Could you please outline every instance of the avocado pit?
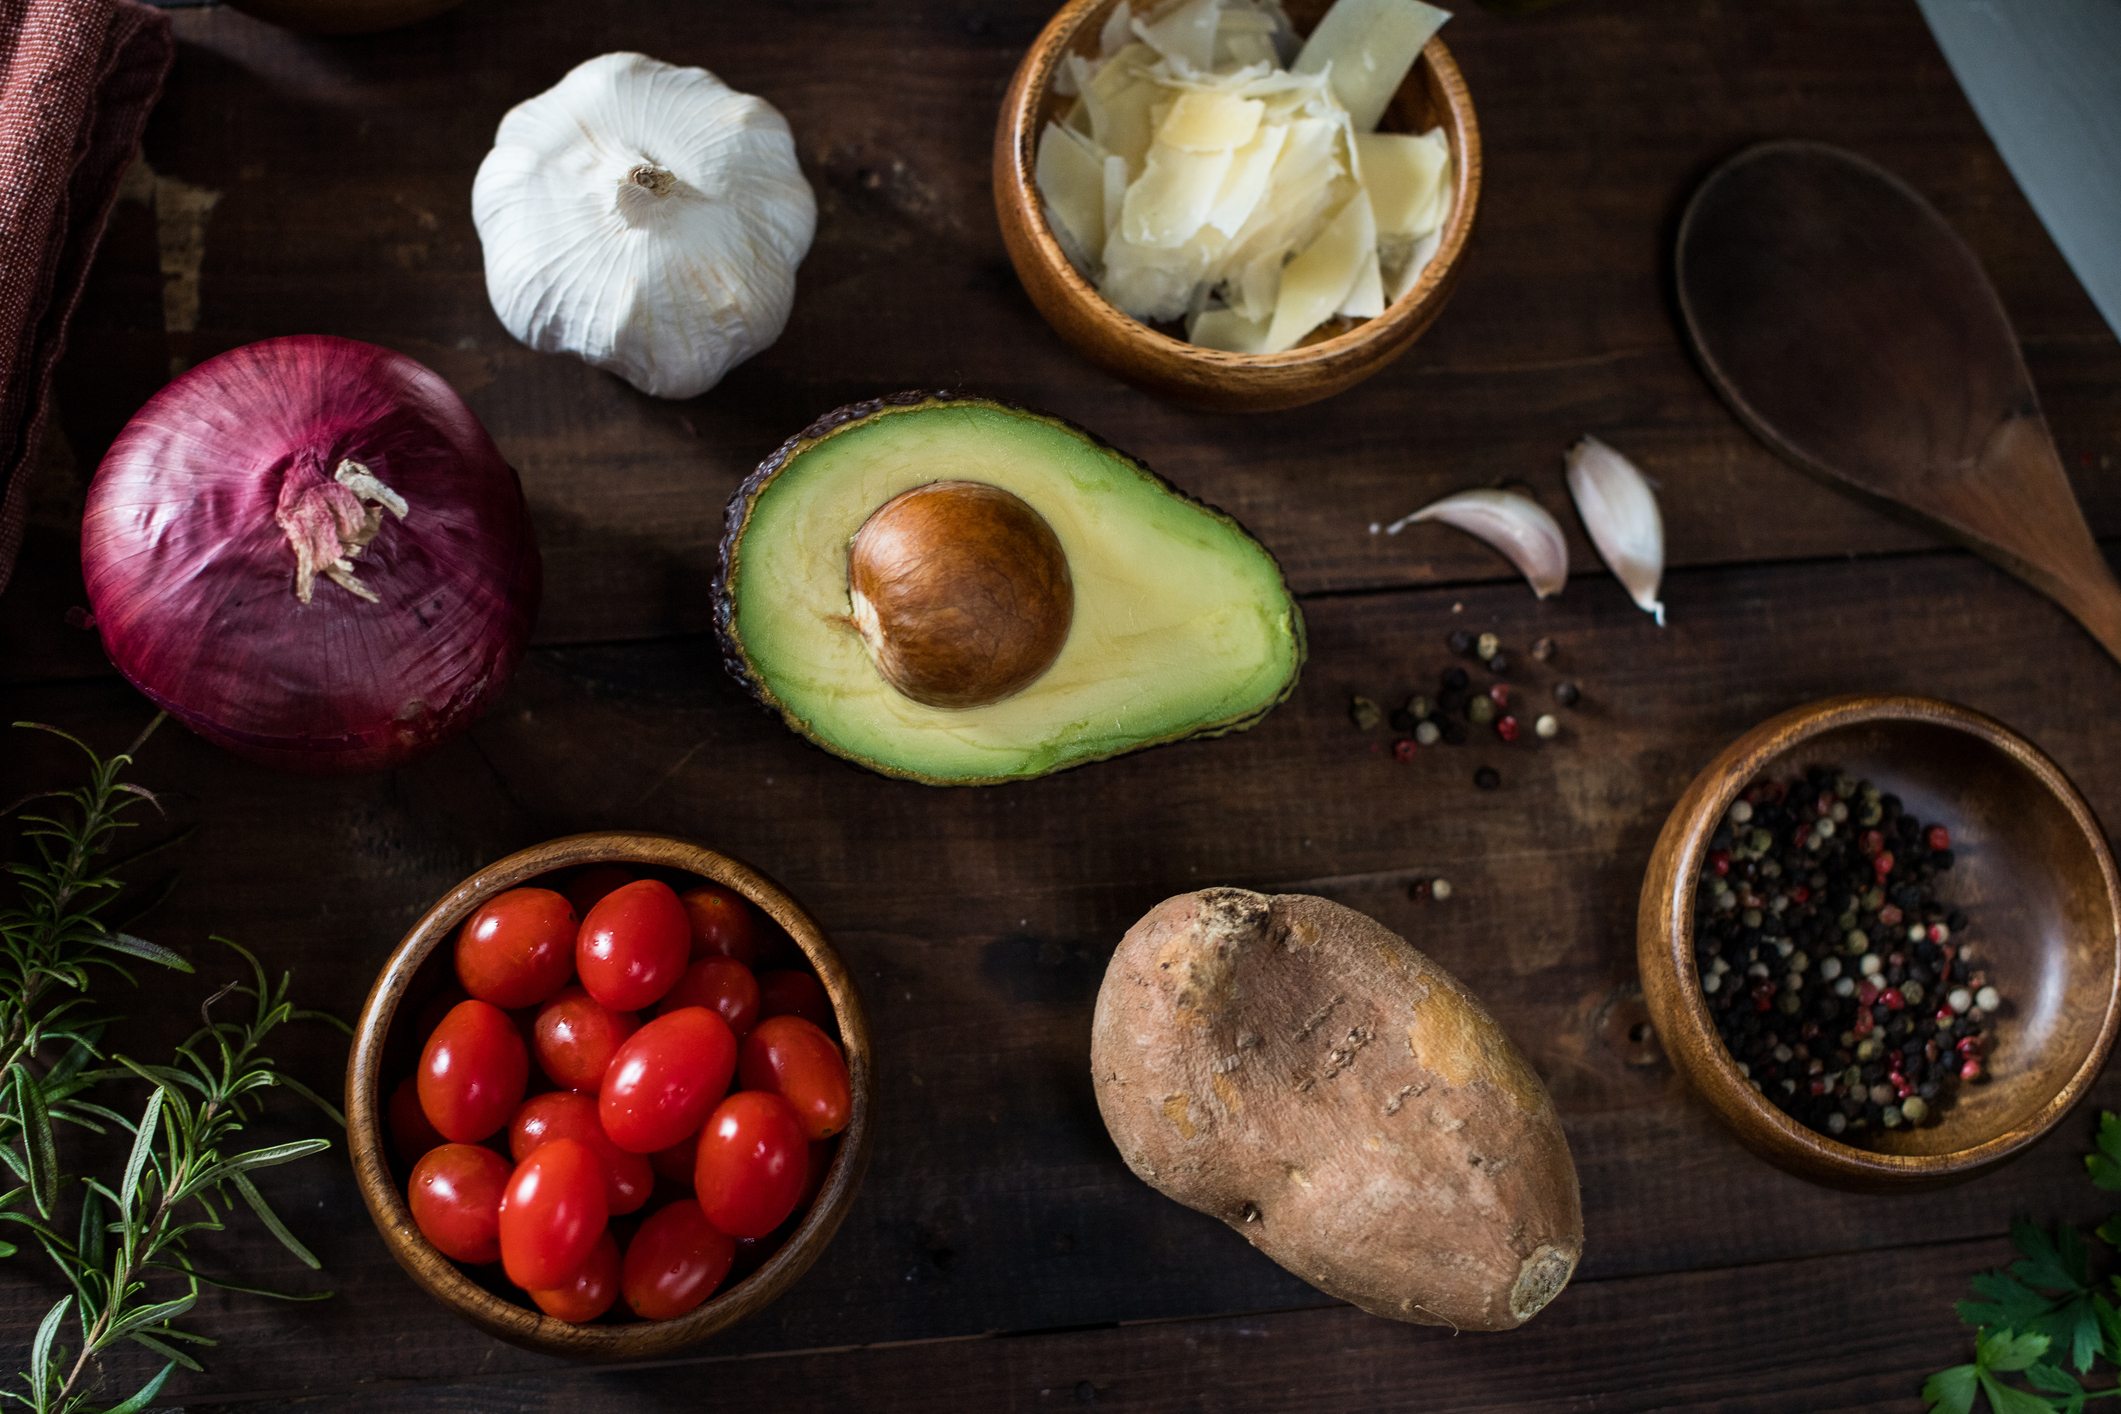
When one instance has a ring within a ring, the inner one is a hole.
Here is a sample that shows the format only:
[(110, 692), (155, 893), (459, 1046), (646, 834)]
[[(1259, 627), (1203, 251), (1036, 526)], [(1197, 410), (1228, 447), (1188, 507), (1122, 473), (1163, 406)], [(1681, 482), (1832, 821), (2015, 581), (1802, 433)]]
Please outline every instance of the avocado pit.
[(992, 484), (944, 479), (904, 491), (871, 514), (849, 543), (847, 566), (851, 618), (880, 674), (905, 697), (934, 708), (963, 709), (990, 705), (1019, 693), (1049, 669), (1067, 640), (1074, 612), (1074, 590), (1066, 553), (1046, 518), (1021, 498)]

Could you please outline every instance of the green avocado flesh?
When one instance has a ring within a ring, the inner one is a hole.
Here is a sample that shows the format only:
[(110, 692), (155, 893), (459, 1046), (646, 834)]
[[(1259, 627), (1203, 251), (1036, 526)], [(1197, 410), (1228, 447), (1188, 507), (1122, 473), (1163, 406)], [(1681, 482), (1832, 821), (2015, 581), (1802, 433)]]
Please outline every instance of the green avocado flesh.
[[(1292, 691), (1304, 657), (1301, 615), (1271, 555), (1230, 518), (1183, 495), (1144, 468), (1066, 423), (989, 401), (936, 399), (907, 405), (877, 405), (790, 446), (738, 498), (735, 527), (725, 552), (722, 620), (733, 658), (754, 687), (794, 728), (824, 747), (880, 772), (940, 784), (977, 784), (1027, 778), (1151, 745), (1246, 728)], [(1021, 692), (989, 705), (955, 709), (928, 707), (903, 695), (881, 675), (849, 617), (848, 544), (872, 513), (904, 490), (944, 479), (983, 482), (1011, 491), (1047, 519), (1066, 555), (1076, 598), (1068, 636), (1050, 668)]]

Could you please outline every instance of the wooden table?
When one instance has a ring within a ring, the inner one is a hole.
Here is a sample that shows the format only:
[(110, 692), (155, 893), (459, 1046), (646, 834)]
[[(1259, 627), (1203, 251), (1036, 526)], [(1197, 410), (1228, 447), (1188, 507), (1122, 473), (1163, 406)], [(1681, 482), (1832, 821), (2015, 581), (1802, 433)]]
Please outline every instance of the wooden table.
[[(3, 708), (118, 746), (148, 715), (65, 612), (81, 600), (73, 535), (82, 485), (119, 424), (175, 366), (264, 335), (325, 330), (396, 346), (460, 387), (524, 476), (549, 576), (537, 646), (502, 706), (466, 738), (398, 773), (320, 784), (264, 773), (168, 729), (138, 768), (193, 825), (176, 890), (143, 930), (201, 953), (217, 929), (295, 970), (299, 995), (350, 1016), (387, 947), (454, 880), (512, 847), (585, 827), (669, 829), (750, 857), (810, 904), (855, 966), (874, 1018), (884, 1086), (874, 1163), (852, 1217), (816, 1269), (768, 1313), (687, 1357), (638, 1371), (581, 1370), (502, 1346), (440, 1315), (389, 1262), (336, 1160), (277, 1171), (268, 1189), (322, 1255), (337, 1298), (315, 1307), (210, 1299), (200, 1323), (226, 1342), (182, 1392), (200, 1403), (458, 1409), (1639, 1409), (1911, 1409), (1922, 1377), (1970, 1348), (1949, 1307), (1975, 1271), (2004, 1261), (2009, 1217), (2087, 1213), (2087, 1111), (2002, 1173), (1921, 1197), (1854, 1197), (1810, 1187), (1749, 1158), (1680, 1087), (1643, 1024), (1633, 965), (1634, 900), (1649, 843), (1681, 785), (1720, 743), (1772, 711), (1840, 689), (1931, 691), (1995, 713), (2045, 745), (2111, 819), (2121, 815), (2116, 668), (2061, 613), (1997, 572), (1787, 471), (1726, 416), (1680, 345), (1667, 280), (1675, 213), (1697, 177), (1745, 141), (1787, 134), (1842, 142), (1904, 174), (1959, 226), (2000, 286), (2096, 530), (2121, 536), (2121, 353), (2016, 190), (1909, 3), (1582, 0), (1516, 20), (1468, 6), (1448, 32), (1478, 102), (1491, 165), (1466, 277), (1443, 319), (1400, 366), (1325, 406), (1237, 423), (1166, 408), (1082, 365), (1041, 325), (1006, 264), (989, 204), (986, 155), (1002, 86), (1045, 15), (1042, 0), (475, 1), (434, 23), (372, 39), (301, 40), (219, 7), (176, 11), (180, 58), (64, 363), (30, 548), (0, 614)], [(1297, 696), (1257, 729), (1008, 788), (949, 792), (883, 781), (810, 749), (748, 703), (715, 663), (707, 590), (724, 500), (745, 469), (820, 410), (902, 386), (967, 386), (1076, 418), (1247, 522), (1282, 558), (1311, 623), (1313, 660)], [(1128, 1175), (1097, 1120), (1084, 1052), (1101, 965), (1127, 924), (1162, 896), (1214, 882), (1324, 893), (1378, 916), (1463, 976), (1528, 1050), (1563, 1110), (1583, 1182), (1589, 1248), (1574, 1287), (1521, 1333), (1457, 1338), (1344, 1309)], [(667, 404), (510, 340), (487, 307), (469, 185), (501, 112), (595, 52), (627, 47), (709, 67), (790, 115), (822, 215), (784, 340), (701, 400)], [(1662, 484), (1672, 558), (1665, 631), (1631, 608), (1569, 522), (1577, 579), (1541, 605), (1479, 544), (1440, 529), (1383, 539), (1367, 529), (1452, 488), (1520, 479), (1561, 510), (1560, 451), (1588, 429), (1632, 453)], [(1393, 698), (1434, 681), (1457, 626), (1560, 645), (1525, 684), (1579, 679), (1586, 699), (1557, 743), (1439, 749), (1397, 765), (1348, 722), (1350, 692)], [(17, 1264), (0, 1293), (17, 1340), (53, 1297)], [(313, 1032), (290, 1063), (320, 1088), (336, 1084), (342, 1044)], [(2, 785), (54, 777), (60, 758), (10, 738)], [(261, 1239), (242, 1239), (232, 1260), (284, 1273)], [(1411, 883), (1448, 877), (1448, 902), (1415, 902)]]

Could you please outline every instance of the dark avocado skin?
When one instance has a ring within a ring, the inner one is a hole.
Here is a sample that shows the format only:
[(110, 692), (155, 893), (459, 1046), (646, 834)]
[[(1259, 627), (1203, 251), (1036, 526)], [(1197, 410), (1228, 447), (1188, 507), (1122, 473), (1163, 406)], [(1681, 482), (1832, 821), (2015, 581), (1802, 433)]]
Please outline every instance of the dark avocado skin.
[[(764, 489), (806, 451), (836, 433), (882, 414), (929, 406), (956, 405), (983, 406), (1062, 427), (1137, 470), (1166, 494), (1200, 508), (1256, 543), (1273, 559), (1272, 552), (1230, 514), (1180, 489), (1135, 458), (1076, 423), (1005, 401), (956, 390), (908, 390), (842, 406), (822, 415), (778, 447), (743, 480), (727, 504), (713, 596), (713, 619), (724, 666), (759, 704), (779, 716), (792, 730), (818, 748), (886, 776), (933, 786), (990, 785), (1037, 778), (1034, 774), (940, 780), (881, 761), (847, 752), (821, 741), (803, 720), (786, 709), (752, 665), (737, 630), (734, 586), (740, 565), (741, 543), (751, 508)], [(1307, 661), (1308, 647), (1302, 611), (1290, 594), (1296, 664), (1277, 696), (1253, 712), (1165, 737), (1146, 740), (1114, 752), (1069, 763), (1064, 770), (1178, 741), (1219, 737), (1252, 728), (1293, 693)]]

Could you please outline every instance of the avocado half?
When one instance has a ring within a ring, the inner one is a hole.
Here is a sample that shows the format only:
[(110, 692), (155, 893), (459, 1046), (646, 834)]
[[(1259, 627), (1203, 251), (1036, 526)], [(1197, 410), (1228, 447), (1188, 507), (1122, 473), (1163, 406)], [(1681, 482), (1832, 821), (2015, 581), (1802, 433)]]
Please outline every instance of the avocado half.
[[(833, 410), (784, 444), (745, 481), (729, 503), (715, 601), (717, 624), (729, 670), (795, 731), (825, 749), (885, 775), (939, 785), (991, 784), (1030, 778), (1163, 743), (1244, 730), (1291, 694), (1307, 653), (1302, 615), (1272, 555), (1231, 517), (1186, 495), (1136, 461), (1068, 422), (994, 400), (948, 393), (904, 393)], [(967, 708), (918, 703), (885, 679), (853, 619), (849, 544), (877, 510), (912, 488), (953, 481), (996, 486), (1029, 504), (1057, 535), (1073, 582), (1073, 613), (1057, 655), (1039, 677), (1000, 701)]]

